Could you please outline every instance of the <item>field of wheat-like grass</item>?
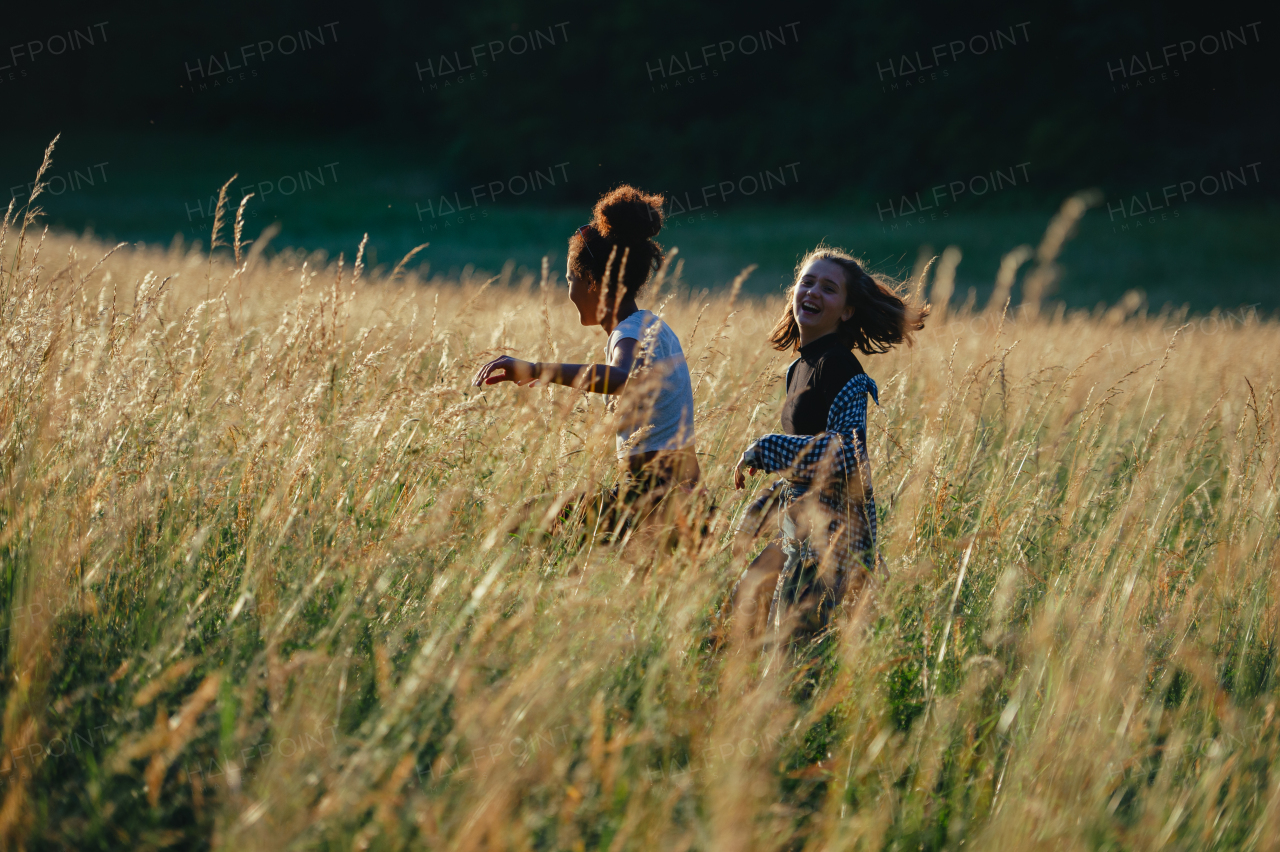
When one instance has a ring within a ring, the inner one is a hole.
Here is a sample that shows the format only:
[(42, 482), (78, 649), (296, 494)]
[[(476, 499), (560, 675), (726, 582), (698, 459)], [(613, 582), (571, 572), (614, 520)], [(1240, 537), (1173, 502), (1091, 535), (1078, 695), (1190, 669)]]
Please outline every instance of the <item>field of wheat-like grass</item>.
[[(1245, 313), (1149, 315), (1137, 298), (1093, 313), (973, 306), (935, 313), (913, 347), (862, 359), (881, 391), (867, 428), (887, 578), (839, 614), (836, 631), (809, 648), (756, 650), (717, 643), (716, 615), (740, 571), (728, 534), (750, 493), (732, 490), (732, 466), (749, 439), (775, 429), (786, 357), (764, 341), (781, 303), (702, 293), (669, 280), (644, 300), (679, 333), (695, 382), (697, 437), (711, 522), (677, 524), (668, 547), (605, 544), (574, 523), (512, 511), (525, 498), (614, 481), (611, 422), (600, 399), (566, 388), (470, 387), (477, 366), (502, 351), (544, 360), (599, 361), (605, 335), (579, 325), (560, 276), (443, 281), (290, 251), (120, 247), (49, 234), (19, 216), (7, 222), (0, 252), (0, 588), (4, 718), (0, 786), (2, 848), (757, 849), (1275, 848), (1280, 836), (1280, 720), (1276, 716), (1280, 581), (1277, 396), (1280, 324)], [(949, 256), (921, 284), (944, 306), (958, 255)]]

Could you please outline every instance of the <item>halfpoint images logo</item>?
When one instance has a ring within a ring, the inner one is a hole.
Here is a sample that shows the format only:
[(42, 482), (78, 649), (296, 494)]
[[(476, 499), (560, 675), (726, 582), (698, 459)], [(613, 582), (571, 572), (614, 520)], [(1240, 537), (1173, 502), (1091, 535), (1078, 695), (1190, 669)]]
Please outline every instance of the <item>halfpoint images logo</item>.
[[(107, 184), (106, 166), (110, 163), (105, 161), (85, 167), (83, 173), (78, 167), (64, 174), (48, 175), (42, 179), (43, 192), (56, 196), (69, 192), (77, 192), (85, 186), (95, 186), (99, 181), (103, 184)], [(10, 187), (11, 197), (16, 201), (29, 198), (35, 187), (35, 181)], [(20, 194), (25, 188), (25, 195)]]
[(237, 51), (226, 50), (183, 63), (187, 81), (179, 86), (193, 93), (208, 91), (248, 81), (259, 76), (258, 66), (268, 61), (269, 57), (289, 56), (339, 42), (336, 28), (340, 21), (334, 21), (316, 27), (314, 31), (307, 29), (285, 34), (275, 39), (266, 39), (241, 45)]
[(1260, 161), (1239, 166), (1239, 170), (1225, 169), (1215, 174), (1206, 174), (1196, 179), (1183, 180), (1163, 186), (1153, 199), (1151, 191), (1131, 194), (1127, 199), (1122, 197), (1116, 202), (1106, 204), (1113, 234), (1136, 230), (1181, 217), (1178, 206), (1188, 203), (1192, 198), (1209, 197), (1241, 187), (1260, 184)]
[(495, 180), (470, 187), (471, 203), (462, 202), (460, 192), (454, 192), (452, 201), (445, 195), (440, 195), (438, 201), (429, 199), (425, 205), (415, 203), (415, 210), (423, 232), (458, 226), (482, 218), (488, 218), (488, 211), (484, 206), (496, 202), (499, 196), (520, 197), (530, 192), (536, 192), (544, 187), (557, 185), (556, 169), (560, 170), (561, 183), (568, 183), (567, 168), (569, 161), (548, 166), (545, 176), (539, 168), (522, 175), (516, 174), (504, 180)]
[(99, 40), (103, 43), (107, 42), (106, 28), (110, 21), (104, 21), (88, 26), (83, 30), (73, 29), (63, 33), (56, 33), (45, 38), (31, 40), (11, 45), (5, 55), (0, 55), (0, 83), (13, 82), (29, 76), (40, 56), (55, 57), (78, 51), (97, 44)]
[(1025, 185), (1029, 180), (1028, 161), (1009, 166), (1007, 172), (999, 168), (989, 171), (986, 175), (977, 174), (965, 179), (952, 180), (933, 186), (925, 197), (918, 190), (910, 195), (903, 194), (896, 203), (891, 197), (885, 205), (876, 204), (880, 223), (889, 220), (887, 229), (882, 223), (882, 232), (887, 233), (951, 216), (951, 209), (946, 209), (963, 195), (979, 196), (1020, 185), (1018, 171), (1021, 171), (1021, 184)]
[[(767, 192), (776, 186), (785, 187), (799, 182), (798, 167), (800, 162), (796, 161), (779, 166), (776, 175), (768, 168), (753, 174), (746, 174), (732, 180), (721, 180), (702, 186), (698, 192), (663, 192), (664, 202), (663, 214), (666, 226), (673, 228), (718, 218), (721, 212), (718, 208), (733, 199), (749, 198), (760, 192)], [(790, 182), (786, 172), (790, 169)]]
[[(564, 21), (547, 27), (545, 33), (540, 29), (534, 29), (526, 33), (518, 33), (504, 40), (498, 39), (473, 44), (466, 53), (467, 59), (457, 50), (427, 59), (425, 66), (418, 62), (414, 64), (421, 91), (425, 93), (443, 91), (465, 83), (489, 77), (489, 69), (481, 66), (482, 62), (497, 63), (499, 56), (519, 56), (567, 43), (569, 39), (567, 28), (570, 22)], [(560, 32), (559, 39), (554, 31), (558, 28)]]
[(778, 26), (776, 34), (773, 29), (766, 29), (734, 39), (725, 39), (703, 45), (695, 58), (687, 51), (682, 51), (682, 58), (673, 53), (666, 59), (659, 58), (656, 63), (645, 62), (645, 69), (652, 92), (657, 93), (680, 88), (720, 76), (719, 69), (711, 66), (718, 61), (722, 65), (733, 55), (750, 56), (782, 46), (798, 43), (798, 20)]
[[(999, 28), (962, 39), (955, 39), (932, 46), (922, 58), (920, 50), (913, 51), (911, 56), (903, 52), (899, 58), (876, 62), (877, 75), (884, 93), (908, 89), (944, 77), (951, 77), (951, 70), (941, 67), (959, 62), (962, 57), (978, 56), (1030, 42), (1029, 30), (1030, 20), (1008, 26), (1008, 33)], [(1021, 41), (1018, 34), (1015, 30), (1021, 30)]]
[[(1144, 50), (1141, 56), (1136, 53), (1105, 63), (1113, 91), (1117, 93), (1133, 90), (1180, 77), (1182, 72), (1177, 66), (1182, 66), (1198, 57), (1210, 56), (1260, 42), (1260, 20), (1233, 29), (1229, 28), (1202, 36), (1164, 45), (1154, 58), (1149, 50)], [(1251, 33), (1254, 40), (1248, 40)]]

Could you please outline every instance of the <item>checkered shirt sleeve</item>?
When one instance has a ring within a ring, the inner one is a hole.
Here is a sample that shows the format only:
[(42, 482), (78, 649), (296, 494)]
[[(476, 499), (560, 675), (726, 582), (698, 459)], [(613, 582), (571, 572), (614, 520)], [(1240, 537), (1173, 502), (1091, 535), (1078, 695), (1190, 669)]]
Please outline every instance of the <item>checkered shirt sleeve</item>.
[(837, 395), (829, 411), (826, 431), (814, 436), (771, 434), (760, 438), (749, 447), (746, 454), (748, 461), (766, 472), (788, 471), (791, 480), (804, 482), (812, 477), (820, 462), (829, 457), (832, 475), (843, 476), (855, 471), (859, 462), (866, 459), (866, 414), (868, 393), (878, 403), (878, 391), (875, 382), (865, 374), (859, 374), (848, 381)]

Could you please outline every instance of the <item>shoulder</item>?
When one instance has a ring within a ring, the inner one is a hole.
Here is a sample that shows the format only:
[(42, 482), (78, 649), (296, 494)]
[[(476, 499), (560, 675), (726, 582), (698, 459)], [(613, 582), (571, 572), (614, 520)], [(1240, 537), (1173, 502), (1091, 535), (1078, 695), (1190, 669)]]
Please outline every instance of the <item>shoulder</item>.
[(617, 324), (609, 335), (606, 348), (611, 351), (624, 340), (638, 341), (643, 337), (644, 331), (648, 324), (644, 322), (643, 314), (647, 314), (647, 311), (638, 311)]
[(865, 407), (865, 397), (868, 393), (878, 406), (878, 389), (876, 383), (865, 372), (861, 372), (844, 382), (836, 395), (833, 407), (842, 407), (860, 401)]
[(859, 375), (865, 375), (865, 371), (856, 357), (851, 351), (842, 349), (832, 349), (823, 354), (818, 362), (817, 372), (822, 385), (831, 389), (833, 395), (844, 387), (850, 380)]
[(616, 325), (610, 335), (610, 342), (627, 338), (638, 339), (643, 332), (645, 326), (643, 314), (648, 313), (644, 311), (639, 311), (627, 317)]
[(672, 333), (668, 325), (658, 316), (647, 310), (642, 309), (632, 314), (617, 324), (610, 336), (611, 344), (621, 339), (641, 339), (654, 325), (658, 326), (657, 334)]

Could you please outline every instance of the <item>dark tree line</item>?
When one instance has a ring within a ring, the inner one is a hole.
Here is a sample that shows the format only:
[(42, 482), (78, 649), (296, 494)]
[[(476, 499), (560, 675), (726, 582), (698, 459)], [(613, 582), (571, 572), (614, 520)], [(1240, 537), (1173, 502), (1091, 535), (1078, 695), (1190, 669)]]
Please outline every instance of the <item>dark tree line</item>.
[(916, 193), (1028, 163), (1032, 184), (1046, 195), (1094, 185), (1112, 192), (1155, 188), (1264, 160), (1278, 140), (1272, 23), (1260, 4), (1066, 2), (1044, 3), (763, 2), (525, 3), (291, 2), (123, 7), (82, 2), (7, 13), (0, 76), (6, 114), (31, 134), (153, 125), (177, 132), (240, 130), (247, 134), (342, 134), (399, 145), (410, 156), (467, 186), (569, 162), (599, 179), (566, 184), (566, 194), (622, 179), (693, 194), (796, 164), (791, 196), (821, 200)]

